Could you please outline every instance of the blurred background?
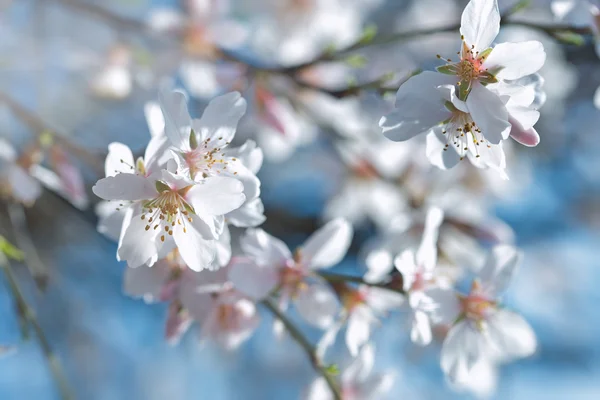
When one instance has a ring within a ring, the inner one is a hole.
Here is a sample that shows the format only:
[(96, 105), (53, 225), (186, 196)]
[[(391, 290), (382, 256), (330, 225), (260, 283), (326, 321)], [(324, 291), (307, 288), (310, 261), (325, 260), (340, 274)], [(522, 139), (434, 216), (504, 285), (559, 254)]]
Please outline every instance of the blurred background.
[[(96, 231), (95, 200), (90, 188), (104, 173), (103, 164), (109, 142), (122, 141), (140, 155), (150, 138), (143, 108), (148, 101), (156, 101), (159, 86), (166, 81), (189, 92), (191, 115), (198, 117), (209, 98), (230, 90), (241, 90), (250, 104), (237, 135), (240, 141), (254, 138), (266, 153), (260, 176), (267, 220), (263, 228), (294, 247), (329, 218), (344, 213), (353, 220), (357, 232), (350, 252), (338, 270), (359, 275), (365, 272), (365, 258), (389, 229), (387, 223), (410, 217), (431, 193), (441, 198), (458, 188), (463, 191), (460, 206), (481, 215), (480, 226), (506, 223), (498, 239), (510, 238), (525, 252), (525, 260), (504, 301), (524, 315), (538, 334), (539, 348), (534, 357), (500, 368), (496, 399), (600, 399), (600, 293), (600, 262), (596, 252), (600, 241), (600, 112), (594, 105), (595, 90), (600, 84), (600, 64), (592, 35), (561, 34), (538, 28), (561, 24), (588, 29), (581, 20), (569, 21), (554, 13), (549, 0), (535, 0), (511, 16), (511, 21), (525, 21), (504, 26), (497, 41), (541, 40), (548, 56), (542, 72), (546, 97), (537, 128), (542, 140), (537, 148), (508, 148), (508, 183), (465, 162), (449, 172), (429, 167), (421, 139), (399, 144), (384, 140), (376, 123), (390, 106), (374, 95), (392, 95), (399, 84), (417, 70), (438, 66), (435, 54), (456, 55), (458, 40), (457, 24), (466, 1), (440, 0), (223, 1), (133, 0), (0, 0), (0, 135), (22, 155), (47, 154), (41, 164), (50, 170), (61, 170), (62, 186), (38, 171), (45, 188), (31, 208), (2, 202), (0, 233), (27, 253), (27, 262), (48, 270), (48, 278), (38, 284), (24, 264), (14, 264), (17, 277), (78, 399), (298, 399), (316, 375), (299, 347), (290, 340), (276, 341), (271, 331), (272, 316), (264, 312), (260, 328), (236, 353), (211, 346), (199, 346), (194, 328), (174, 347), (164, 341), (165, 304), (150, 305), (122, 294), (123, 264), (115, 260), (116, 244)], [(377, 348), (376, 370), (394, 372), (394, 386), (385, 398), (433, 399), (470, 398), (472, 394), (452, 392), (439, 369), (439, 343), (423, 349), (411, 344), (405, 317), (392, 313), (372, 335)], [(24, 332), (8, 282), (2, 275), (0, 290), (0, 399), (60, 399), (59, 392), (35, 332)], [(412, 196), (385, 194), (381, 199), (369, 200), (368, 174), (357, 160), (369, 160), (386, 177), (412, 192)], [(341, 59), (329, 56), (363, 38), (455, 26), (454, 30), (390, 41), (345, 54)], [(468, 229), (462, 230), (483, 249), (494, 241)], [(339, 344), (334, 355), (340, 366), (349, 362), (349, 356)], [(64, 170), (81, 172), (82, 182), (66, 180)], [(311, 339), (318, 340), (321, 332), (303, 327)], [(501, 13), (518, 2), (500, 0)], [(478, 257), (465, 250), (461, 256), (467, 259)]]

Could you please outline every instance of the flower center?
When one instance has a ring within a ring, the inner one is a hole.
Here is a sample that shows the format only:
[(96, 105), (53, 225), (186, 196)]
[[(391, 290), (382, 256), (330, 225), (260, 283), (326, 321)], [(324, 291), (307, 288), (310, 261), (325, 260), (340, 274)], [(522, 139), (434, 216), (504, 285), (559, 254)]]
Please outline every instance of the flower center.
[[(469, 47), (463, 40), (462, 51), (456, 54), (461, 56), (460, 61), (453, 63), (451, 59), (444, 59), (448, 64), (437, 68), (438, 72), (450, 75), (454, 75), (458, 78), (457, 87), (458, 96), (460, 100), (465, 101), (472, 87), (473, 81), (478, 81), (485, 85), (498, 82), (496, 77), (483, 66), (485, 60), (491, 52), (491, 48), (487, 49), (482, 52), (474, 51), (474, 46)], [(442, 59), (441, 55), (437, 55), (437, 58)]]
[[(445, 152), (452, 145), (459, 155), (461, 160), (463, 159), (469, 149), (469, 141), (473, 142), (472, 151), (478, 159), (480, 156), (478, 146), (485, 142), (484, 136), (481, 130), (472, 119), (471, 115), (457, 109), (448, 101), (445, 106), (452, 111), (452, 115), (450, 119), (446, 121), (443, 129), (442, 134), (446, 135), (446, 144), (444, 150)], [(491, 147), (488, 143), (488, 148)]]
[[(207, 138), (191, 151), (184, 154), (184, 158), (192, 178), (200, 174), (205, 178), (209, 176), (214, 176), (226, 171), (231, 168), (231, 164), (237, 161), (237, 158), (228, 157), (222, 152), (223, 148), (217, 143), (211, 143), (211, 139)], [(223, 142), (223, 146), (227, 146), (230, 142)], [(223, 141), (222, 136), (217, 141)], [(236, 170), (231, 173), (237, 175)]]
[(490, 314), (496, 310), (497, 303), (481, 293), (479, 282), (476, 279), (473, 283), (470, 294), (466, 296), (461, 296), (459, 297), (463, 313), (465, 317), (477, 323), (484, 321)]
[[(182, 196), (191, 186), (185, 188), (178, 191), (172, 189), (162, 182), (157, 181), (156, 186), (160, 193), (156, 198), (147, 202), (143, 206), (143, 213), (141, 217), (142, 221), (147, 219), (146, 231), (152, 229), (156, 230), (160, 228), (164, 230), (169, 236), (173, 236), (173, 228), (177, 225), (183, 226), (183, 232), (187, 233), (186, 225), (186, 221), (192, 223), (192, 216), (195, 212)], [(161, 241), (165, 242), (165, 235), (161, 235)]]

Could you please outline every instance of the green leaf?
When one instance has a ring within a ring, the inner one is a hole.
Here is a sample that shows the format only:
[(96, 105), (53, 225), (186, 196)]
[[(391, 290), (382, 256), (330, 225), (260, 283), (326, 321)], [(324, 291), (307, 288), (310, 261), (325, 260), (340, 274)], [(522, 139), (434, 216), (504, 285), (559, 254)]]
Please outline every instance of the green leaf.
[(164, 182), (157, 180), (155, 183), (156, 190), (160, 193), (170, 190), (171, 190), (169, 186), (164, 183)]
[(446, 65), (445, 65), (437, 67), (436, 68), (437, 71), (443, 74), (450, 75), (456, 75), (457, 71), (456, 66), (453, 64), (448, 64)]
[(360, 43), (367, 44), (365, 43), (370, 43), (375, 37), (377, 35), (378, 29), (377, 25), (373, 24), (370, 24), (365, 27), (362, 34), (360, 41)]
[(195, 149), (198, 147), (198, 143), (196, 134), (194, 130), (192, 129), (191, 128), (189, 139), (189, 144), (191, 148), (191, 149)]
[(357, 54), (356, 54), (348, 56), (345, 60), (345, 63), (354, 68), (361, 68), (365, 67), (368, 62), (368, 59), (363, 55)]
[(563, 43), (577, 46), (581, 46), (585, 44), (585, 38), (581, 35), (571, 31), (558, 31), (553, 33), (553, 36), (559, 41)]
[(339, 375), (340, 371), (340, 370), (337, 364), (330, 364), (329, 366), (325, 367), (325, 371), (328, 375), (335, 376)]
[(23, 259), (23, 253), (17, 248), (10, 243), (2, 236), (0, 236), (0, 252), (1, 252), (8, 257), (17, 261), (22, 261)]

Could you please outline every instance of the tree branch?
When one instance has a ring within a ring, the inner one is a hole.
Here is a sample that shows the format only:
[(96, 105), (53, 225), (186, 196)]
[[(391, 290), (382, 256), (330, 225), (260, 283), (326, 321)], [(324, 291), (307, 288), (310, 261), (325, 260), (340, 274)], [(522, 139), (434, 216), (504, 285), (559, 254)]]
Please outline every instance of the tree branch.
[(65, 400), (69, 400), (74, 399), (72, 392), (65, 375), (60, 362), (58, 358), (53, 351), (47, 338), (43, 330), (40, 325), (34, 312), (27, 302), (14, 275), (9, 262), (5, 255), (0, 253), (0, 266), (5, 274), (11, 291), (16, 302), (17, 308), (22, 318), (26, 320), (33, 328), (38, 338), (42, 350), (49, 364), (53, 376), (58, 386), (61, 396)]
[(315, 348), (298, 329), (292, 321), (287, 318), (287, 317), (271, 299), (262, 300), (262, 304), (278, 319), (282, 322), (286, 329), (295, 340), (303, 349), (309, 357), (310, 361), (314, 368), (325, 380), (336, 400), (342, 400), (340, 390), (333, 376), (328, 372), (326, 368), (317, 357)]

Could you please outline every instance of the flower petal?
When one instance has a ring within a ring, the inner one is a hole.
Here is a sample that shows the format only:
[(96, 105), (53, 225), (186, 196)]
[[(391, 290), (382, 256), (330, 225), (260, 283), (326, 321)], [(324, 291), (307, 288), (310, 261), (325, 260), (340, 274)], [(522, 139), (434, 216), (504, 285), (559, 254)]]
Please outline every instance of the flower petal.
[(114, 176), (120, 173), (126, 173), (130, 174), (135, 173), (135, 163), (132, 152), (128, 146), (118, 142), (114, 142), (108, 145), (109, 152), (105, 161), (105, 171), (106, 177)]
[(508, 310), (500, 309), (488, 319), (488, 326), (489, 338), (500, 361), (507, 361), (532, 355), (535, 351), (537, 346), (537, 342), (535, 334), (529, 324), (519, 315)]
[(437, 262), (437, 243), (439, 231), (439, 228), (443, 220), (444, 214), (440, 208), (436, 207), (431, 207), (427, 213), (424, 230), (420, 246), (416, 254), (416, 263), (425, 268), (425, 270), (430, 271), (434, 268)]
[(444, 170), (454, 167), (461, 159), (458, 153), (454, 149), (454, 145), (452, 148), (446, 147), (447, 141), (447, 137), (442, 134), (442, 129), (438, 128), (435, 128), (428, 133), (426, 139), (426, 155), (432, 165)]
[(123, 289), (126, 294), (133, 297), (143, 297), (146, 302), (151, 302), (160, 301), (161, 290), (167, 281), (171, 272), (166, 262), (159, 262), (151, 267), (144, 265), (135, 268), (127, 267), (125, 271), (124, 278)]
[(245, 202), (240, 208), (239, 208), (228, 213), (226, 217), (228, 223), (235, 226), (244, 228), (249, 227), (255, 227), (262, 224), (266, 219), (264, 212), (264, 206), (260, 198)]
[(514, 247), (505, 245), (499, 245), (494, 247), (489, 254), (485, 264), (479, 274), (483, 288), (488, 295), (495, 297), (503, 293), (507, 288), (514, 275), (521, 260), (522, 255)]
[(301, 316), (310, 324), (322, 329), (326, 328), (332, 324), (339, 310), (339, 302), (334, 292), (328, 285), (320, 283), (315, 283), (310, 285), (299, 293), (296, 300), (296, 308)]
[(245, 254), (253, 259), (258, 264), (276, 267), (283, 267), (287, 261), (292, 259), (292, 255), (286, 244), (280, 240), (268, 234), (263, 229), (248, 229), (240, 240), (241, 247)]
[(197, 211), (204, 214), (214, 216), (223, 215), (236, 209), (244, 203), (245, 197), (243, 190), (243, 184), (239, 181), (233, 178), (223, 177), (209, 177), (192, 187), (188, 192), (186, 198)]
[(216, 142), (225, 144), (233, 139), (239, 121), (246, 111), (247, 106), (245, 100), (239, 92), (231, 92), (213, 99), (208, 105), (199, 121), (194, 121), (194, 129), (200, 136), (200, 142), (209, 139), (214, 146)]
[(420, 346), (426, 346), (431, 342), (432, 338), (432, 333), (429, 318), (424, 312), (418, 310), (414, 312), (411, 330), (411, 341), (416, 344)]
[(495, 46), (484, 62), (483, 67), (491, 71), (500, 70), (494, 75), (500, 79), (515, 80), (534, 73), (541, 69), (546, 59), (546, 55), (542, 43), (535, 41), (529, 41), (518, 43), (501, 43)]
[(352, 310), (348, 319), (348, 324), (346, 332), (346, 344), (349, 350), (350, 354), (354, 357), (358, 355), (361, 348), (369, 341), (371, 330), (371, 324), (376, 321), (369, 308), (365, 306), (359, 305)]
[(133, 174), (121, 173), (114, 176), (101, 179), (93, 186), (92, 190), (97, 196), (106, 200), (126, 200), (131, 201), (153, 199), (157, 194), (154, 183), (145, 177)]
[(174, 229), (174, 234), (173, 236), (181, 257), (190, 269), (197, 271), (201, 271), (205, 269), (213, 270), (221, 267), (214, 262), (216, 255), (216, 245), (214, 240), (205, 240), (206, 234), (206, 229), (199, 217), (193, 217), (192, 222), (186, 224), (186, 230), (180, 229)]
[(273, 266), (267, 265), (258, 265), (250, 259), (236, 257), (230, 262), (229, 279), (237, 289), (248, 296), (254, 299), (259, 300), (266, 298), (279, 282), (279, 270)]
[(351, 243), (353, 232), (352, 226), (345, 220), (340, 218), (331, 221), (311, 235), (304, 244), (301, 249), (301, 253), (302, 261), (309, 267), (314, 269), (330, 267), (340, 262), (345, 255)]
[(474, 50), (480, 52), (488, 48), (499, 33), (500, 25), (500, 17), (497, 0), (471, 0), (465, 8), (462, 15), (460, 33), (464, 38), (464, 42), (469, 46), (475, 46)]
[(159, 102), (163, 113), (165, 124), (165, 133), (174, 147), (184, 152), (190, 151), (190, 132), (192, 121), (187, 108), (186, 96), (182, 93), (177, 91), (169, 91), (163, 88), (159, 92)]
[(464, 382), (469, 376), (473, 366), (480, 362), (485, 360), (486, 355), (485, 351), (486, 347), (486, 342), (484, 336), (472, 326), (468, 320), (463, 320), (452, 327), (448, 333), (443, 343), (440, 356), (442, 369), (451, 382)]
[(413, 284), (416, 278), (417, 268), (415, 261), (414, 251), (407, 249), (397, 256), (394, 261), (394, 265), (397, 270), (402, 274), (403, 284), (404, 290), (409, 290)]
[(466, 102), (473, 120), (481, 130), (485, 139), (493, 144), (497, 144), (502, 140), (507, 139), (510, 133), (511, 126), (508, 120), (508, 112), (502, 100), (494, 93), (479, 83), (474, 83)]

